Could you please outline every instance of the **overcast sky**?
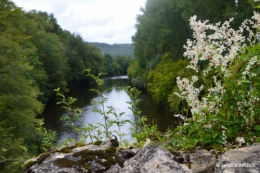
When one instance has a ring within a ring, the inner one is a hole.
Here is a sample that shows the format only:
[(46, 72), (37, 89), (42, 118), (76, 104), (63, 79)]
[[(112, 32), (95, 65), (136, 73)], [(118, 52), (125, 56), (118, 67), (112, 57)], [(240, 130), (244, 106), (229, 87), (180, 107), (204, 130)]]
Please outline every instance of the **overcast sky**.
[(131, 37), (135, 34), (136, 15), (141, 13), (140, 8), (145, 6), (146, 0), (12, 0), (16, 5), (26, 11), (36, 9), (36, 10), (45, 11), (49, 13), (53, 13), (59, 24), (61, 28), (81, 35), (85, 41), (94, 42), (100, 42), (112, 44), (117, 43), (132, 43)]

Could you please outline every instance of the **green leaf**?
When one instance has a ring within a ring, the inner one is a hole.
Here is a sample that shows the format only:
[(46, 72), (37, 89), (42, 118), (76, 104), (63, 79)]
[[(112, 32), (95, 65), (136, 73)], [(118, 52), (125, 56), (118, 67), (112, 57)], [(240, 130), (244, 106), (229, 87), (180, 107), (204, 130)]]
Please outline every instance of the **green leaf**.
[(250, 83), (250, 81), (246, 79), (242, 79), (241, 82), (244, 83)]
[(260, 125), (256, 125), (254, 128), (255, 130), (260, 131)]
[(214, 138), (216, 138), (219, 134), (219, 132), (215, 130), (214, 129), (212, 136)]

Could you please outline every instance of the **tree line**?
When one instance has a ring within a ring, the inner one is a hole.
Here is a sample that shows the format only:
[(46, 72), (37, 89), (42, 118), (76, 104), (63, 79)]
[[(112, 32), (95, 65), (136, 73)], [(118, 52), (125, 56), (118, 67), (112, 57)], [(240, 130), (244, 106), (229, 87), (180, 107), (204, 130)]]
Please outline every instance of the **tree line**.
[[(184, 49), (187, 39), (192, 39), (193, 33), (189, 25), (189, 18), (195, 14), (200, 21), (208, 20), (212, 23), (222, 22), (231, 18), (235, 18), (231, 24), (233, 29), (237, 29), (244, 19), (250, 18), (253, 14), (255, 2), (252, 0), (221, 0), (217, 1), (211, 0), (159, 0), (147, 0), (145, 7), (141, 9), (142, 14), (138, 15), (136, 25), (137, 32), (135, 34), (132, 38), (135, 47), (134, 52), (134, 58), (128, 70), (128, 75), (131, 80), (132, 84), (140, 89), (147, 89), (156, 101), (163, 104), (173, 111), (175, 112), (182, 111), (186, 105), (173, 93), (179, 90), (178, 89), (176, 83), (176, 77), (180, 76), (183, 77), (190, 78), (195, 73), (185, 67), (189, 64), (188, 59), (183, 57)], [(203, 67), (207, 65), (207, 61), (199, 64)]]
[(97, 48), (100, 48), (104, 54), (109, 54), (113, 57), (116, 57), (118, 55), (129, 57), (131, 57), (133, 58), (134, 47), (133, 45), (128, 43), (120, 44), (111, 44), (95, 42), (87, 42), (91, 45), (95, 45), (99, 47)]
[(37, 128), (37, 115), (40, 115), (49, 98), (54, 97), (54, 89), (59, 87), (62, 92), (67, 92), (71, 88), (76, 87), (83, 83), (90, 84), (90, 79), (87, 78), (83, 71), (85, 68), (91, 68), (92, 73), (97, 74), (101, 72), (106, 72), (110, 75), (116, 75), (125, 74), (130, 62), (130, 57), (119, 56), (111, 59), (111, 55), (104, 55), (98, 47), (89, 44), (79, 35), (61, 28), (53, 14), (34, 10), (26, 12), (19, 8), (11, 0), (1, 0), (0, 3), (0, 136), (0, 172), (21, 172), (22, 162), (26, 159), (38, 153), (38, 147), (41, 142), (43, 135)]

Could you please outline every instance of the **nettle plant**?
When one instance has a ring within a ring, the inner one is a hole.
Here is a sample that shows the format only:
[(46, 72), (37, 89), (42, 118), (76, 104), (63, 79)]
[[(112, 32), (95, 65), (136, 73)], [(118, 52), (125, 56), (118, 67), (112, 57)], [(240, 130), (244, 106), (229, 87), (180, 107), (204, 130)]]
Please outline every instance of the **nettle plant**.
[[(190, 25), (193, 31), (194, 40), (187, 40), (187, 44), (183, 47), (186, 49), (184, 56), (190, 59), (190, 65), (186, 68), (190, 68), (196, 71), (198, 75), (194, 76), (190, 79), (177, 77), (177, 81), (179, 92), (175, 94), (187, 102), (192, 116), (187, 117), (180, 115), (174, 115), (183, 119), (184, 123), (176, 129), (175, 139), (172, 144), (182, 147), (187, 148), (193, 147), (198, 144), (207, 145), (221, 145), (227, 146), (247, 144), (248, 145), (259, 140), (260, 132), (260, 80), (259, 76), (260, 70), (260, 48), (258, 32), (260, 28), (260, 14), (255, 11), (252, 19), (246, 19), (236, 31), (229, 26), (233, 19), (223, 23), (209, 24), (209, 21), (197, 21), (196, 16), (190, 17)], [(204, 84), (196, 88), (199, 76), (204, 80)], [(203, 61), (207, 63), (207, 67), (202, 69), (199, 65)]]

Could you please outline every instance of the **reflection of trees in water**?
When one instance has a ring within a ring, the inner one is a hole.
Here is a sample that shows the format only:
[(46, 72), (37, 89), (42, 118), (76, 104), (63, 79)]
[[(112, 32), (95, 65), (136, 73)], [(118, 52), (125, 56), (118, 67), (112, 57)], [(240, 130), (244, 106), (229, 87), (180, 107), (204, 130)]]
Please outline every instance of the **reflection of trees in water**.
[(131, 84), (129, 82), (129, 79), (123, 78), (125, 79), (112, 79), (112, 80), (108, 78), (109, 79), (105, 79), (105, 85), (103, 85), (107, 88), (108, 87), (112, 87), (110, 88), (115, 87), (125, 87)]
[[(159, 105), (154, 101), (153, 101), (151, 96), (148, 93), (144, 92), (139, 96), (142, 101), (139, 107), (142, 111), (143, 115), (147, 116), (149, 124), (155, 123), (158, 125), (158, 129), (162, 131), (166, 130), (170, 126), (175, 125), (174, 123), (176, 120), (170, 112), (161, 105)], [(63, 112), (59, 105), (56, 105), (57, 99), (54, 99), (47, 105), (43, 115), (45, 118), (45, 122), (47, 126), (51, 129), (56, 131), (60, 134), (64, 130), (61, 123), (59, 119)], [(97, 94), (88, 90), (94, 86), (90, 87), (82, 86), (83, 87), (73, 90), (65, 95), (77, 98), (76, 106), (85, 109), (86, 107), (91, 105), (91, 100), (97, 96)], [(125, 87), (130, 85), (128, 78), (120, 76), (122, 77), (115, 78), (117, 77), (105, 78), (105, 87), (109, 87), (114, 89), (114, 91), (119, 91), (116, 87)], [(111, 97), (108, 93), (108, 99), (116, 99)], [(128, 109), (127, 106), (121, 110)], [(86, 110), (88, 112), (92, 110)]]
[(147, 123), (152, 124), (154, 124), (153, 123), (158, 125), (158, 129), (161, 131), (165, 131), (166, 130), (170, 127), (170, 128), (178, 126), (177, 125), (177, 119), (174, 117), (172, 112), (171, 112), (162, 105), (160, 104), (158, 104), (153, 100), (151, 95), (150, 95), (146, 92), (141, 92), (143, 93), (139, 96), (142, 101), (139, 107), (142, 111), (143, 113), (148, 119)]

